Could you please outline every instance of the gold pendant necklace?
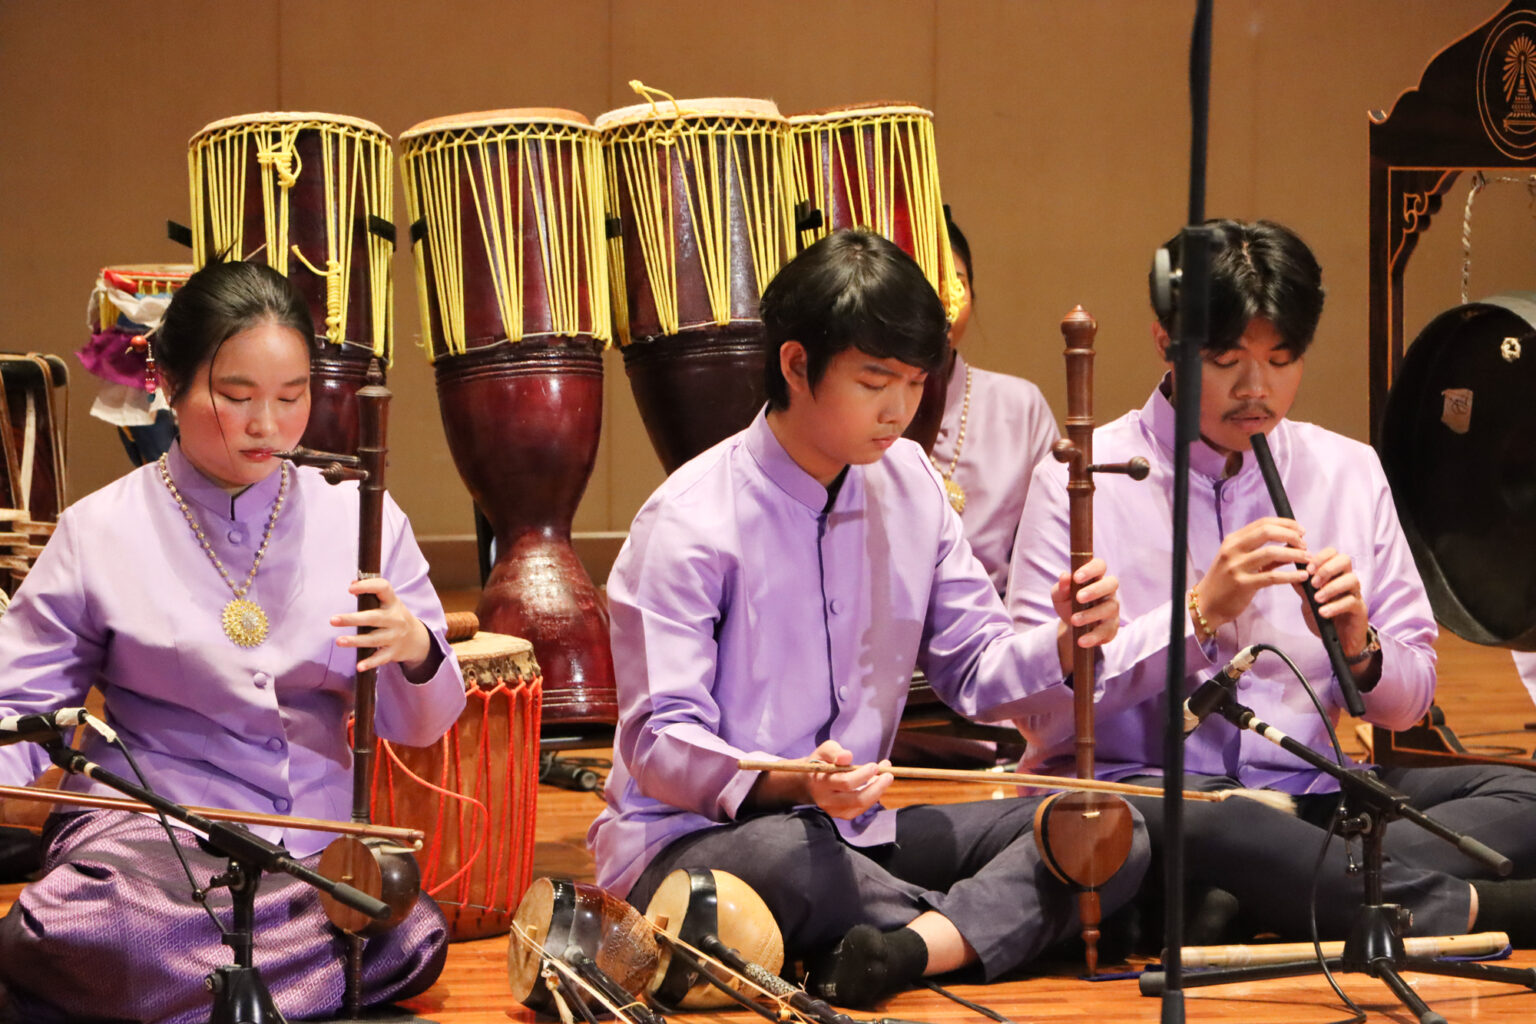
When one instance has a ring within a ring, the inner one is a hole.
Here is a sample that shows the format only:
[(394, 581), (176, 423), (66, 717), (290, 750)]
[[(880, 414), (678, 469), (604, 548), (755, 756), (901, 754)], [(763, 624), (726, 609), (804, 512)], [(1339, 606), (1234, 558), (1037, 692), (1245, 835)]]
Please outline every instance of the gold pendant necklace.
[(225, 634), (236, 645), (247, 648), (258, 646), (267, 638), (269, 626), (266, 614), (258, 604), (245, 598), (256, 576), (269, 544), (277, 520), (285, 501), (289, 480), (287, 464), (282, 464), (280, 489), (251, 569), (242, 585), (237, 586), (216, 554), (188, 505), (177, 488), (169, 472), (167, 456), (163, 454), (157, 462), (161, 477), (202, 547), (234, 595), (222, 610), (222, 623)]
[(963, 513), (966, 503), (966, 494), (963, 488), (953, 477), (959, 461), (965, 441), (972, 380), (971, 366), (967, 365), (961, 417), (957, 433), (955, 450), (947, 468), (940, 467), (930, 454), (930, 460), (941, 475), (949, 502), (957, 514)]

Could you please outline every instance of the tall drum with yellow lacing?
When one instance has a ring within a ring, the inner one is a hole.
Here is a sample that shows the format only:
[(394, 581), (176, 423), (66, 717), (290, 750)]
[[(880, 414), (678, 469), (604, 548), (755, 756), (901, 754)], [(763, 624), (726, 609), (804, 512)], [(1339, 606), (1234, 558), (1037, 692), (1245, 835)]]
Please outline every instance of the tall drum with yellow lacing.
[(595, 123), (602, 132), (607, 175), (611, 269), (618, 335), (635, 398), (652, 443), (668, 472), (714, 443), (746, 427), (765, 400), (763, 373), (767, 345), (758, 309), (763, 290), (794, 250), (787, 121), (771, 101), (730, 98), (672, 100), (668, 97), (602, 114)]
[(358, 413), (355, 397), (374, 355), (389, 363), (392, 337), (393, 155), (390, 136), (376, 125), (361, 119), (322, 113), (269, 112), (236, 116), (206, 125), (188, 143), (194, 261), (199, 268), (217, 256), (262, 262), (288, 276), (308, 302), (321, 350), (312, 360), (312, 412), (302, 444), (327, 451), (353, 453), (357, 447)]
[(602, 180), (598, 135), (583, 114), (540, 108), (493, 111), (443, 117), (416, 125), (401, 135), (402, 163), (422, 317), (421, 336), (434, 364), (443, 425), (460, 476), (494, 529), (498, 555), (476, 610), (486, 630), (530, 639), (543, 673), (543, 719), (560, 723), (612, 723), (618, 717), (606, 611), (571, 544), (571, 522), (595, 463), (602, 414), (602, 352), (611, 337), (606, 255), (602, 239)]
[[(952, 321), (959, 311), (964, 297), (949, 242), (939, 178), (932, 113), (920, 107), (895, 103), (873, 103), (830, 108), (789, 117), (793, 139), (793, 165), (798, 199), (806, 204), (809, 216), (802, 216), (797, 226), (804, 247), (835, 230), (859, 226), (883, 235), (913, 257), (936, 290)], [(922, 403), (905, 435), (931, 450), (942, 420), (949, 362), (946, 358), (941, 371), (929, 374)]]

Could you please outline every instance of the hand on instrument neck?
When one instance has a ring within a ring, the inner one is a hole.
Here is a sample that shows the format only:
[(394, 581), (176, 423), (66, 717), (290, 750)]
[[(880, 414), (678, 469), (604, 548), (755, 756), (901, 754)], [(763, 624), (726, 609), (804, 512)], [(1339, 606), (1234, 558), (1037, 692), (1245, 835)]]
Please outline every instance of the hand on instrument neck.
[[(1061, 573), (1051, 593), (1052, 604), (1060, 620), (1058, 627), (1058, 655), (1064, 677), (1072, 672), (1073, 659), (1072, 626), (1087, 628), (1078, 642), (1085, 648), (1099, 647), (1109, 642), (1118, 633), (1119, 619), (1118, 580), (1107, 572), (1107, 564), (1100, 558), (1093, 558), (1074, 573)], [(1075, 585), (1079, 603), (1085, 607), (1076, 613), (1072, 611), (1072, 589)]]
[(337, 637), (336, 646), (373, 649), (374, 653), (358, 663), (358, 671), (365, 671), (398, 661), (411, 681), (424, 681), (435, 673), (438, 653), (427, 628), (398, 598), (388, 580), (381, 577), (352, 581), (348, 589), (352, 595), (371, 594), (378, 598), (377, 609), (336, 615), (331, 618), (331, 625), (339, 627), (364, 627), (370, 630)]

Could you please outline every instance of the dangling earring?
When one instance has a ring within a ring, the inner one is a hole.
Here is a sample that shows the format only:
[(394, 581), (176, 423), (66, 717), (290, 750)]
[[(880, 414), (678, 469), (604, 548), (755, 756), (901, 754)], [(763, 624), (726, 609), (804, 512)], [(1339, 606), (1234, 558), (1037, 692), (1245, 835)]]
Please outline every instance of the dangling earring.
[(136, 340), (136, 344), (142, 345), (145, 350), (146, 360), (144, 382), (143, 386), (146, 393), (153, 396), (158, 386), (156, 365), (154, 357), (153, 345), (148, 334)]

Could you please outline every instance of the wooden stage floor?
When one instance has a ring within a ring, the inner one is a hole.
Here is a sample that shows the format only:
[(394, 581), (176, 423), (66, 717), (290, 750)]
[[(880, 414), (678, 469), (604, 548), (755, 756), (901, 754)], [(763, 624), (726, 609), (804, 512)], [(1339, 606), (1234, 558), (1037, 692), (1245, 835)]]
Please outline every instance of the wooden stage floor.
[[(1536, 733), (1522, 733), (1523, 723), (1536, 721), (1536, 709), (1519, 683), (1506, 651), (1480, 648), (1448, 636), (1440, 640), (1440, 700), (1449, 722), (1469, 745), (1504, 743), (1530, 749)], [(1030, 976), (989, 985), (954, 986), (955, 993), (982, 1003), (1019, 1024), (1037, 1021), (1159, 1022), (1160, 1000), (1139, 995), (1136, 980), (1086, 981), (1077, 978), (1075, 962), (1038, 965)], [(447, 969), (437, 986), (408, 1005), (420, 1018), (445, 1024), (490, 1024), (507, 1021), (532, 1022), (535, 1016), (512, 1000), (505, 975), (507, 940), (504, 936), (451, 946)], [(1323, 979), (1314, 977), (1185, 990), (1185, 1017), (1187, 1021), (1322, 1024), (1348, 1016)], [(582, 840), (587, 826), (600, 807), (600, 796), (540, 785), (534, 874), (591, 879), (593, 865)], [(1506, 985), (1411, 975), (1408, 979), (1420, 996), (1449, 1021), (1506, 1024), (1536, 1020), (1536, 993)], [(895, 996), (877, 1012), (854, 1015), (858, 1020), (881, 1017), (946, 1024), (963, 1021), (985, 1022), (981, 1015), (924, 989)], [(1362, 975), (1342, 975), (1339, 981), (1375, 1022), (1408, 1022), (1414, 1019), (1378, 980)], [(901, 782), (893, 791), (902, 803), (977, 798), (976, 787), (947, 787), (936, 783)], [(745, 1011), (675, 1015), (702, 1024), (746, 1024), (762, 1019)], [(1505, 965), (1536, 968), (1536, 949), (1518, 951)], [(7, 907), (20, 887), (0, 886), (0, 911)], [(1475, 733), (1512, 728), (1512, 734), (1480, 738)]]

